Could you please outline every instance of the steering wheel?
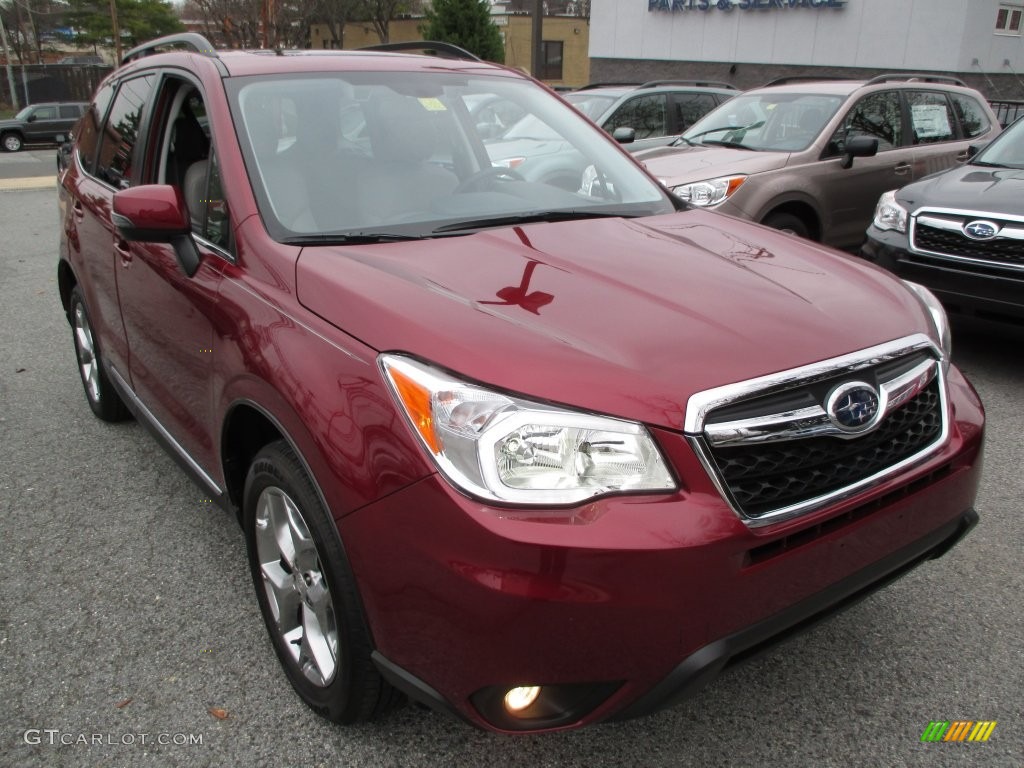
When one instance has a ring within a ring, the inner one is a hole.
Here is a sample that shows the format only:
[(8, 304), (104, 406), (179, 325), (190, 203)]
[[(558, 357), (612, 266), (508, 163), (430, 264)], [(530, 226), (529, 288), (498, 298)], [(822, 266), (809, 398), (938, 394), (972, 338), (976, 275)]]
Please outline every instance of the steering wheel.
[(503, 178), (516, 181), (525, 181), (524, 177), (515, 170), (502, 166), (490, 166), (484, 168), (461, 181), (453, 190), (453, 194), (475, 191), (482, 187), (485, 181)]

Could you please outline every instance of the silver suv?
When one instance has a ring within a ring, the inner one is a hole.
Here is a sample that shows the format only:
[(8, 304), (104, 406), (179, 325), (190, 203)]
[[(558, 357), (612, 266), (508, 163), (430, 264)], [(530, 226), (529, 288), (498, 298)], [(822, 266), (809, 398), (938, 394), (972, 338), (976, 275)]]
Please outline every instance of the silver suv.
[(633, 152), (667, 144), (710, 111), (740, 93), (734, 86), (724, 83), (694, 80), (658, 80), (636, 85), (592, 84), (563, 96), (566, 100), (623, 143)]
[(670, 189), (692, 205), (711, 208), (841, 248), (854, 249), (861, 243), (880, 194), (967, 160), (969, 144), (992, 139), (1001, 130), (997, 118), (981, 94), (954, 78), (905, 74), (879, 76), (867, 81), (784, 80), (741, 94), (705, 116), (669, 146), (636, 153), (636, 157)]

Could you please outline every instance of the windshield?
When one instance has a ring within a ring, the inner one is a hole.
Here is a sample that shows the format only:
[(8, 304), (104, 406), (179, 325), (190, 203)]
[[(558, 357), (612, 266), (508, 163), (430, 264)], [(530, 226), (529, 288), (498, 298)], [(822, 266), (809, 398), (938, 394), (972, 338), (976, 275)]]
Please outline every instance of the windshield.
[(27, 106), (24, 108), (15, 115), (15, 119), (23, 121), (27, 119), (31, 115), (33, 111), (33, 106)]
[[(615, 147), (599, 129), (547, 90), (525, 79), (442, 72), (357, 72), (230, 79), (228, 84), (239, 135), (263, 220), (275, 239), (297, 242), (329, 241), (348, 242), (438, 236), (504, 222), (612, 215), (638, 216), (675, 210), (665, 192)], [(508, 131), (495, 138), (492, 120), (479, 118), (481, 104), (500, 115), (524, 114), (513, 129), (526, 123), (555, 141), (512, 140)]]
[(774, 92), (737, 96), (706, 115), (682, 135), (682, 143), (697, 145), (722, 145), (758, 151), (802, 151), (810, 146), (837, 112), (844, 99), (836, 95)]
[(1024, 169), (1024, 119), (1018, 119), (972, 160), (972, 164), (989, 165), (1017, 169)]
[(563, 98), (592, 120), (596, 120), (608, 110), (618, 97), (605, 94), (604, 95), (594, 92), (582, 91), (565, 94)]

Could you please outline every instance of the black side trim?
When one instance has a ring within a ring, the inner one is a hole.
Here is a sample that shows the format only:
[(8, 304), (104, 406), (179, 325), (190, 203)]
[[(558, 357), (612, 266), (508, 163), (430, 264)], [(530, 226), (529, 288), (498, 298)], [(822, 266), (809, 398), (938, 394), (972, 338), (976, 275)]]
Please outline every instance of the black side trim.
[(227, 492), (219, 488), (173, 438), (142, 403), (134, 392), (115, 369), (108, 365), (106, 367), (109, 379), (125, 404), (139, 423), (143, 425), (170, 456), (184, 471), (189, 478), (220, 507), (237, 515), (239, 511), (232, 503)]
[(692, 695), (727, 668), (761, 654), (776, 644), (809, 629), (821, 621), (851, 606), (902, 576), (925, 561), (942, 556), (962, 539), (978, 521), (978, 514), (970, 508), (958, 518), (901, 550), (890, 555), (861, 571), (767, 619), (699, 649), (680, 664), (660, 683), (626, 709), (609, 719), (622, 720), (645, 716), (663, 708), (671, 706)]
[(476, 727), (480, 727), (478, 723), (471, 721), (455, 708), (438, 692), (422, 680), (395, 664), (385, 657), (378, 651), (374, 650), (371, 655), (371, 659), (384, 679), (392, 686), (408, 696), (411, 700), (425, 705), (433, 710), (453, 716), (466, 722)]

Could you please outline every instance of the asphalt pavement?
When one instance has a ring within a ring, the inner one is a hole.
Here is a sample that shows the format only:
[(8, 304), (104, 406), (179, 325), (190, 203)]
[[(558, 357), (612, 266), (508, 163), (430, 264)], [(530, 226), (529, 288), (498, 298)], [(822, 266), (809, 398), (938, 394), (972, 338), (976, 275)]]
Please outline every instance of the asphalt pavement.
[[(68, 326), (60, 309), (55, 278), (58, 226), (55, 191), (23, 189), (0, 191), (0, 649), (0, 766), (467, 766), (653, 766), (777, 766), (819, 768), (834, 766), (1021, 766), (1024, 761), (1022, 516), (1024, 449), (1024, 330), (969, 324), (956, 326), (955, 356), (984, 397), (989, 419), (985, 477), (977, 505), (982, 522), (960, 546), (832, 620), (726, 675), (695, 698), (649, 718), (545, 736), (507, 737), (489, 734), (421, 708), (407, 706), (377, 724), (343, 728), (324, 721), (299, 702), (283, 676), (260, 618), (244, 557), (244, 540), (235, 519), (210, 505), (138, 424), (105, 425), (93, 417), (83, 398)], [(986, 743), (922, 743), (921, 734), (935, 720), (997, 721)], [(0, 155), (2, 179), (23, 156)]]

